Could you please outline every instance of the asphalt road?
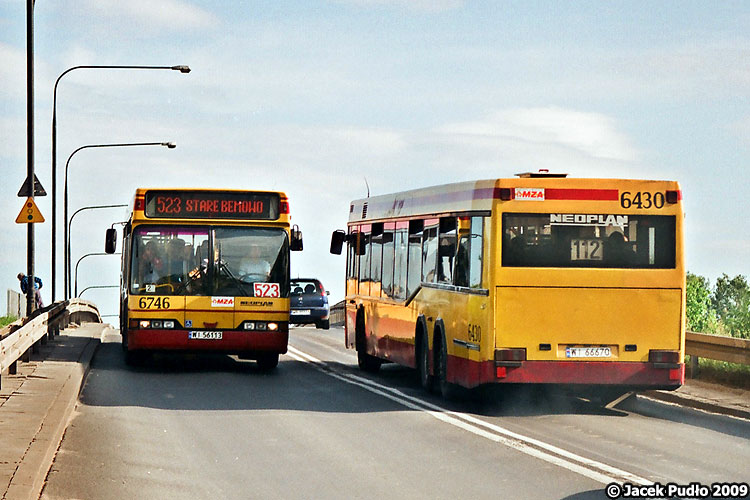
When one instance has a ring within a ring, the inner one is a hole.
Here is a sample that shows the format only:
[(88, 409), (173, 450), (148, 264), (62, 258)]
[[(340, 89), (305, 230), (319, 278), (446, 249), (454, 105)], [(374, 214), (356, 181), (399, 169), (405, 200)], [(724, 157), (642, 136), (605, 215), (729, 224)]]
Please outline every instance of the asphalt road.
[(634, 398), (610, 411), (555, 392), (515, 390), (472, 394), (452, 403), (421, 391), (411, 370), (388, 364), (374, 377), (357, 371), (354, 351), (344, 350), (342, 329), (326, 331), (305, 327), (292, 330), (289, 354), (282, 357), (277, 371), (263, 374), (253, 363), (226, 356), (195, 357), (163, 356), (141, 368), (125, 367), (117, 337), (106, 339), (95, 356), (76, 411), (50, 472), (42, 499), (210, 498), (605, 498), (604, 487), (611, 482), (619, 484), (746, 482), (750, 480), (750, 422)]

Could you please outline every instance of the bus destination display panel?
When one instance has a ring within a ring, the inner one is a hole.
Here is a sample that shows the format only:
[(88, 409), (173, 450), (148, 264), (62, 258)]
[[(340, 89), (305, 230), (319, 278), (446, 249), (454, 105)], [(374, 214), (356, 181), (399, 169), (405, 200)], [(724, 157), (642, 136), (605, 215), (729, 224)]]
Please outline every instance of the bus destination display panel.
[(279, 216), (280, 197), (275, 193), (245, 192), (170, 191), (146, 191), (144, 204), (145, 217), (199, 219), (235, 219), (276, 220)]

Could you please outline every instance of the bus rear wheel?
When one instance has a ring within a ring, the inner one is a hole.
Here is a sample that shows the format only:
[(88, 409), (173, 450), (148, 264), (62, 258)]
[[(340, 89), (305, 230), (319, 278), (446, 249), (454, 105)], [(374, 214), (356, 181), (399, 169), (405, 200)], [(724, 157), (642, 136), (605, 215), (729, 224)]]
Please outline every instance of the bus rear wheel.
[(426, 333), (421, 332), (419, 339), (417, 357), (417, 368), (420, 384), (425, 391), (432, 392), (434, 385), (434, 378), (429, 371), (429, 345)]
[(437, 383), (441, 394), (444, 399), (455, 399), (458, 394), (458, 386), (447, 381), (447, 349), (445, 337), (442, 332), (438, 335), (436, 335), (436, 340), (439, 339), (439, 345), (434, 345), (435, 354), (436, 358), (435, 362)]
[(269, 371), (274, 369), (277, 367), (279, 360), (279, 353), (265, 353), (260, 355), (259, 355), (256, 361), (260, 369), (264, 371)]

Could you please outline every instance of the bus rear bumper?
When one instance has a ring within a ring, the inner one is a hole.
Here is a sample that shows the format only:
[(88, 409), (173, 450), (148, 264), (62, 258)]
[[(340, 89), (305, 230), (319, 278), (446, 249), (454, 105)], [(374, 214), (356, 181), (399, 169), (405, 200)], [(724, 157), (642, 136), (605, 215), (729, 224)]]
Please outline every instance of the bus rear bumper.
[(127, 335), (128, 350), (158, 350), (222, 352), (229, 353), (260, 352), (267, 352), (283, 354), (287, 352), (288, 336), (288, 331), (247, 331), (227, 330), (221, 331), (221, 339), (190, 339), (188, 330), (144, 329), (129, 329)]
[(518, 366), (504, 366), (494, 361), (476, 362), (456, 357), (449, 357), (448, 374), (464, 374), (453, 381), (466, 387), (473, 387), (483, 384), (546, 384), (604, 386), (625, 386), (635, 389), (676, 389), (684, 383), (685, 375), (685, 365), (643, 362), (561, 361), (524, 361), (513, 364)]

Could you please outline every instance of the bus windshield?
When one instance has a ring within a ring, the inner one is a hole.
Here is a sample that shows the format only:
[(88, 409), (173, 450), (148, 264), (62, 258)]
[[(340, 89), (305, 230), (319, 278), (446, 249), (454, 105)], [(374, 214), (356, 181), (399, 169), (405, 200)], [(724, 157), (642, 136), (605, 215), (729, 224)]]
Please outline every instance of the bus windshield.
[(288, 295), (289, 282), (288, 241), (286, 230), (279, 228), (192, 226), (158, 226), (144, 225), (136, 228), (133, 237), (133, 247), (130, 271), (130, 294), (182, 295), (254, 296), (254, 283), (277, 283), (283, 296)]
[(675, 268), (676, 251), (675, 240), (675, 216), (604, 214), (538, 214), (504, 213), (503, 220), (502, 266), (537, 267), (571, 267), (669, 269)]

